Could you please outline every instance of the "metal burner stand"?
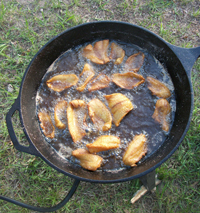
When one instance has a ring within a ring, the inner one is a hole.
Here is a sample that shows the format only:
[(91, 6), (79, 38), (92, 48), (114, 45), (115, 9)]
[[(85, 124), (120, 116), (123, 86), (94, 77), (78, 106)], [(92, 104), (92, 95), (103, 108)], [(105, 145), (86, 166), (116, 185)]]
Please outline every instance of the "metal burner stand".
[[(69, 200), (73, 195), (77, 188), (80, 182), (80, 181), (75, 179), (74, 183), (71, 189), (68, 193), (66, 197), (59, 203), (56, 205), (52, 207), (46, 207), (48, 208), (32, 206), (15, 200), (7, 197), (3, 196), (0, 195), (0, 199), (14, 204), (20, 206), (24, 208), (30, 209), (39, 212), (52, 212), (57, 210), (63, 207)], [(161, 183), (161, 181), (157, 179), (157, 176), (154, 169), (154, 171), (151, 172), (139, 178), (143, 185), (141, 187), (134, 195), (131, 201), (132, 204), (136, 202), (138, 200), (145, 194), (150, 191), (151, 191), (155, 190), (156, 186)]]
[(154, 169), (154, 171), (151, 172), (139, 178), (143, 185), (142, 185), (140, 189), (136, 192), (131, 200), (131, 202), (132, 204), (136, 202), (138, 200), (144, 195), (148, 192), (151, 191), (151, 192), (155, 191), (157, 184), (158, 186), (161, 182), (162, 181), (157, 178), (157, 175)]

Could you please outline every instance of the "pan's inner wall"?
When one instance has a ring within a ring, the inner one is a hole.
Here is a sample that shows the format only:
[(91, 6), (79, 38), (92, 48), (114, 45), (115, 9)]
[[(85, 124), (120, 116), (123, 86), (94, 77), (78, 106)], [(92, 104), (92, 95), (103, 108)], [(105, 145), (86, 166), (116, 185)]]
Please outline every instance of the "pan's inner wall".
[[(162, 40), (154, 34), (142, 28), (128, 24), (116, 22), (97, 22), (79, 26), (63, 33), (52, 40), (39, 51), (34, 58), (27, 69), (22, 82), (20, 91), (21, 103), (21, 118), (29, 141), (35, 145), (42, 157), (49, 165), (61, 172), (72, 177), (87, 181), (100, 182), (118, 182), (136, 178), (143, 175), (156, 168), (172, 154), (178, 146), (186, 133), (186, 129), (191, 115), (191, 88), (189, 80), (185, 71), (182, 65), (174, 53), (163, 40)], [(156, 153), (138, 166), (133, 168), (116, 172), (118, 174), (106, 172), (92, 172), (81, 169), (70, 164), (55, 151), (45, 140), (39, 128), (38, 121), (36, 117), (36, 93), (42, 79), (48, 68), (52, 63), (57, 58), (64, 52), (69, 49), (84, 43), (106, 38), (109, 39), (134, 44), (147, 51), (156, 57), (168, 71), (174, 84), (176, 97), (176, 111), (174, 124), (168, 137), (165, 142)]]

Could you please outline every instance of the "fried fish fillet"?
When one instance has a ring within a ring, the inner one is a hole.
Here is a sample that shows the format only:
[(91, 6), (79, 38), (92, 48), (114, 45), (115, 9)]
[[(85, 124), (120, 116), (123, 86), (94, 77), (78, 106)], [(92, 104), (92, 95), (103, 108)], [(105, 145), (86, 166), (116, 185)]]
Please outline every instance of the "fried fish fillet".
[(60, 129), (64, 129), (66, 128), (66, 124), (62, 122), (62, 119), (66, 117), (66, 111), (68, 103), (66, 101), (62, 100), (63, 101), (59, 101), (56, 105), (54, 111), (54, 116), (55, 126)]
[(127, 89), (133, 89), (133, 88), (138, 86), (143, 83), (144, 83), (145, 79), (144, 80), (143, 76), (133, 72), (129, 72), (125, 73), (117, 73), (112, 75), (112, 80), (114, 83), (122, 88)]
[(152, 117), (154, 119), (162, 125), (162, 129), (167, 132), (169, 131), (169, 124), (167, 119), (167, 115), (171, 112), (171, 108), (169, 102), (165, 99), (160, 99), (158, 100), (157, 101), (155, 106), (155, 110)]
[(108, 46), (109, 44), (109, 40), (103, 40), (96, 42), (93, 47), (91, 44), (90, 44), (86, 46), (83, 50), (83, 56), (89, 59), (93, 62), (99, 64), (105, 64), (109, 62), (110, 61), (107, 55)]
[(118, 45), (116, 43), (112, 43), (111, 46), (111, 53), (109, 58), (115, 60), (114, 64), (118, 64), (117, 65), (121, 64), (123, 60), (125, 55), (125, 51)]
[(39, 112), (38, 115), (39, 121), (41, 122), (40, 125), (42, 129), (45, 136), (50, 138), (54, 138), (55, 132), (55, 128), (49, 115), (47, 112), (43, 111), (44, 112)]
[(110, 82), (110, 78), (104, 74), (102, 73), (100, 74), (95, 78), (92, 80), (90, 84), (88, 89), (91, 93), (91, 91), (99, 90), (104, 88), (109, 87)]
[(57, 75), (48, 80), (47, 81), (46, 83), (48, 87), (55, 91), (60, 92), (72, 86), (76, 85), (76, 84), (78, 81), (78, 77), (74, 74), (60, 74), (62, 75)]
[(94, 50), (95, 55), (104, 62), (104, 64), (108, 63), (110, 61), (108, 56), (107, 55), (108, 48), (109, 42), (109, 40), (102, 40), (100, 41), (99, 41), (95, 43), (93, 48)]
[(138, 72), (141, 67), (143, 64), (145, 56), (142, 52), (137, 52), (139, 53), (134, 54), (129, 57), (125, 63), (125, 69), (128, 71)]
[(120, 93), (114, 93), (112, 94), (103, 96), (107, 99), (108, 105), (111, 110), (111, 112), (113, 116), (113, 122), (114, 122), (116, 126), (120, 126), (119, 125), (121, 121), (128, 113), (129, 112), (134, 108), (133, 105), (129, 99), (124, 95)]
[(128, 146), (126, 151), (125, 152), (123, 156), (123, 161), (125, 165), (133, 167), (134, 166), (136, 166), (136, 163), (147, 153), (146, 142), (146, 136), (143, 134), (139, 134), (141, 135), (135, 135), (135, 136)]
[(83, 149), (77, 149), (72, 152), (72, 156), (73, 156), (80, 160), (80, 165), (84, 168), (88, 170), (95, 171), (100, 167), (103, 160), (103, 158), (97, 155), (89, 153), (87, 150)]
[(86, 117), (86, 105), (84, 101), (82, 100), (74, 100), (70, 102), (68, 107), (67, 110), (68, 128), (72, 138), (75, 143), (78, 141), (80, 141), (86, 134), (85, 129), (86, 125), (85, 121)]
[(90, 44), (86, 46), (83, 50), (83, 55), (84, 57), (89, 59), (93, 62), (97, 64), (104, 64), (103, 60), (99, 59), (95, 54), (93, 48), (94, 47)]
[(80, 77), (81, 81), (83, 81), (82, 85), (78, 86), (76, 89), (81, 92), (84, 90), (90, 80), (94, 77), (95, 73), (92, 66), (90, 64), (86, 63), (84, 66), (84, 67), (79, 77)]
[(110, 112), (107, 108), (105, 104), (98, 99), (96, 98), (94, 99), (92, 99), (88, 104), (88, 109), (89, 115), (91, 119), (95, 125), (99, 130), (106, 131), (110, 129), (112, 125), (112, 117)]
[(161, 98), (169, 98), (171, 95), (170, 91), (167, 86), (158, 80), (151, 77), (147, 77), (148, 87), (149, 90), (151, 90), (152, 94), (157, 96)]
[(104, 136), (99, 136), (92, 144), (88, 144), (86, 145), (90, 153), (95, 153), (103, 151), (106, 151), (111, 149), (115, 149), (119, 147), (120, 143), (120, 138), (115, 136), (109, 135), (102, 135)]

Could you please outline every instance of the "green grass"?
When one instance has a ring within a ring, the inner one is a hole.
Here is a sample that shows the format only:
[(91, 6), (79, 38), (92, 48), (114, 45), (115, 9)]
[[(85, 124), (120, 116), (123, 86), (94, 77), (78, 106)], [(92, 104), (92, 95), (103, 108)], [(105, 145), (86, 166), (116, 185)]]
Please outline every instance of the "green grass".
[[(0, 120), (0, 194), (34, 205), (43, 206), (52, 206), (59, 202), (65, 195), (72, 184), (73, 179), (59, 173), (49, 166), (40, 158), (17, 151), (10, 140), (6, 126), (5, 117), (12, 104), (18, 95), (22, 77), (26, 68), (37, 51), (48, 41), (56, 35), (66, 29), (84, 22), (100, 20), (118, 20), (140, 25), (156, 33), (172, 44), (183, 47), (192, 47), (200, 45), (199, 40), (200, 30), (199, 1), (176, 0), (172, 1), (157, 0), (143, 1), (103, 1), (99, 0), (85, 1), (74, 0), (68, 2), (59, 0), (34, 0), (28, 1), (2, 0), (0, 6)], [(156, 170), (162, 182), (157, 188), (156, 193), (149, 193), (133, 205), (129, 202), (133, 195), (140, 187), (140, 181), (136, 180), (114, 184), (96, 184), (81, 182), (74, 196), (64, 207), (56, 212), (114, 212), (118, 213), (143, 212), (164, 212), (168, 213), (179, 212), (199, 212), (200, 194), (200, 123), (200, 60), (198, 60), (193, 67), (192, 80), (194, 91), (194, 107), (193, 116), (189, 130), (183, 142), (173, 156), (169, 159)], [(34, 212), (0, 200), (0, 212), (19, 213)], [(13, 120), (15, 130), (19, 141), (23, 144), (28, 144), (21, 128), (18, 113), (14, 113)], [(12, 91), (8, 91), (8, 85), (12, 85)]]

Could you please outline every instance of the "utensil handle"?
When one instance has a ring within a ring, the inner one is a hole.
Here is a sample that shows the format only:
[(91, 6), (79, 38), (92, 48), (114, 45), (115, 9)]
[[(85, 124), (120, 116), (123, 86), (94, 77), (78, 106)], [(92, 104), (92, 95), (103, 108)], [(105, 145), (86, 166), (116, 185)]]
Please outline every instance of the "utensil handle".
[(0, 199), (14, 204), (22, 207), (25, 208), (35, 211), (40, 212), (54, 212), (61, 208), (68, 202), (75, 192), (80, 182), (79, 180), (75, 180), (70, 190), (66, 196), (61, 202), (56, 205), (52, 207), (38, 207), (26, 204), (15, 200), (7, 197), (3, 196), (0, 195)]
[(200, 45), (199, 47), (191, 48), (183, 48), (172, 45), (171, 46), (171, 47), (178, 57), (183, 65), (185, 69), (188, 74), (189, 78), (191, 75), (191, 71), (194, 64), (198, 58), (199, 56), (200, 58)]
[(15, 111), (19, 111), (20, 113), (20, 101), (19, 96), (15, 101), (8, 113), (7, 112), (6, 118), (6, 122), (8, 131), (11, 139), (13, 143), (13, 144), (17, 150), (31, 154), (36, 156), (40, 156), (39, 152), (37, 150), (33, 145), (34, 144), (29, 143), (29, 146), (24, 146), (20, 144), (16, 136), (13, 126), (12, 121), (12, 117)]

